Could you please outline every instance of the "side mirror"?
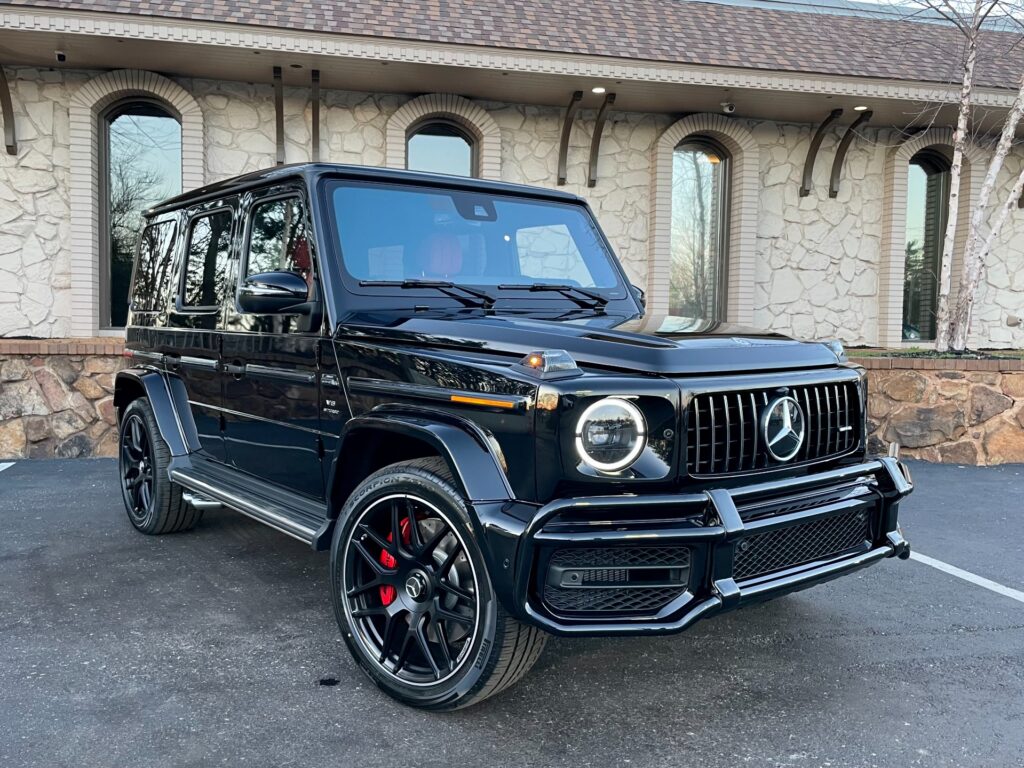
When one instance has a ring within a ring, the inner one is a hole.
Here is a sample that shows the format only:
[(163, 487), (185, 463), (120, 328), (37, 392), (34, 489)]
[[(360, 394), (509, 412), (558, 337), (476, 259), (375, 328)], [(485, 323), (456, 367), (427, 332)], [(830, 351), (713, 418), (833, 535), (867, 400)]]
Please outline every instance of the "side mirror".
[(645, 291), (641, 288), (635, 285), (631, 284), (630, 287), (634, 298), (642, 309), (646, 309), (646, 298)]
[(303, 277), (295, 272), (285, 271), (274, 271), (251, 275), (245, 279), (238, 293), (238, 304), (244, 312), (255, 314), (303, 314), (308, 311), (309, 287)]

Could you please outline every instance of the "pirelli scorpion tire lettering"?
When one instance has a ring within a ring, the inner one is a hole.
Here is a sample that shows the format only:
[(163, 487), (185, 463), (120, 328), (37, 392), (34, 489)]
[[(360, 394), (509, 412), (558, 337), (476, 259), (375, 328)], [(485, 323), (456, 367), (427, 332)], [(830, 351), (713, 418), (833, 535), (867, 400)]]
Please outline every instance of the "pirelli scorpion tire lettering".
[(430, 458), (389, 465), (367, 478), (355, 491), (342, 510), (334, 536), (331, 559), (332, 598), (338, 623), (354, 658), (379, 688), (403, 703), (431, 710), (448, 710), (472, 705), (514, 684), (532, 667), (542, 650), (547, 636), (540, 630), (520, 623), (506, 613), (494, 596), (482, 553), (475, 539), (466, 507), (442, 459)]

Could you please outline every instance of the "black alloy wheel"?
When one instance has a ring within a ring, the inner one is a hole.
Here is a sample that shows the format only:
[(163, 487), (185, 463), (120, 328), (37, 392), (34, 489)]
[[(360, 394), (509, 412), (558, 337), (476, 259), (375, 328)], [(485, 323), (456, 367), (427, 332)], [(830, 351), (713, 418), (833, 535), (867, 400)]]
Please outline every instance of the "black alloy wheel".
[(150, 402), (142, 397), (133, 401), (126, 407), (120, 422), (118, 458), (122, 495), (129, 519), (135, 528), (144, 534), (161, 534), (189, 530), (202, 518), (202, 512), (190, 506), (182, 497), (182, 488), (169, 480), (168, 469), (171, 457), (169, 448), (162, 438)]
[(467, 656), (478, 621), (477, 582), (472, 562), (467, 557), (465, 544), (441, 511), (425, 499), (409, 494), (381, 496), (363, 510), (346, 547), (344, 572), (345, 608), (358, 638), (383, 671), (408, 685), (430, 685), (444, 681), (456, 672)]
[(122, 430), (121, 450), (120, 461), (122, 486), (129, 514), (132, 518), (141, 521), (145, 520), (154, 500), (154, 487), (153, 454), (149, 436), (141, 415), (133, 412), (125, 418)]
[(403, 704), (431, 710), (450, 710), (470, 706), (513, 685), (532, 667), (543, 649), (546, 634), (513, 618), (496, 597), (489, 577), (487, 562), (474, 528), (472, 507), (462, 496), (445, 461), (435, 456), (388, 465), (366, 478), (346, 500), (335, 527), (331, 558), (331, 592), (339, 628), (354, 659), (378, 687)]

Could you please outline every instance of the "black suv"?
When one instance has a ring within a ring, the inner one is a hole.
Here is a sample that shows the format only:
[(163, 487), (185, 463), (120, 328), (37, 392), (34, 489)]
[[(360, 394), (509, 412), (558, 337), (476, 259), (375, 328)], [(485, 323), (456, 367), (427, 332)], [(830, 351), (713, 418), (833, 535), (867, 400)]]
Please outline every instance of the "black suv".
[(909, 550), (897, 524), (898, 502), (913, 489), (908, 472), (896, 459), (866, 456), (865, 374), (846, 362), (839, 344), (805, 343), (693, 319), (645, 316), (642, 293), (630, 285), (586, 203), (570, 194), (478, 180), (314, 163), (254, 173), (179, 196), (147, 212), (134, 269), (126, 353), (133, 363), (116, 377), (122, 493), (132, 525), (148, 535), (187, 530), (210, 508), (229, 507), (330, 554), (330, 577), (335, 615), (352, 655), (378, 686), (405, 703), (437, 710), (470, 705), (513, 684), (536, 662), (548, 632), (562, 636), (677, 633), (704, 617), (813, 585)]

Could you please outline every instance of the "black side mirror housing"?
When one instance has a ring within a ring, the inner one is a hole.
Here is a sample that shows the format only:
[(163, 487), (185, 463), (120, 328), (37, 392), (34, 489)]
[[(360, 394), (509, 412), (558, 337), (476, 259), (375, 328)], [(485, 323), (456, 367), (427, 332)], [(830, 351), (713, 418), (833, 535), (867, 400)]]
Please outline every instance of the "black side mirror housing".
[(633, 296), (642, 309), (646, 309), (646, 295), (644, 290), (638, 286), (631, 284), (630, 287)]
[(273, 271), (250, 275), (244, 281), (238, 293), (238, 303), (243, 312), (254, 314), (305, 314), (309, 312), (309, 287), (305, 279), (296, 272), (286, 271)]

